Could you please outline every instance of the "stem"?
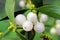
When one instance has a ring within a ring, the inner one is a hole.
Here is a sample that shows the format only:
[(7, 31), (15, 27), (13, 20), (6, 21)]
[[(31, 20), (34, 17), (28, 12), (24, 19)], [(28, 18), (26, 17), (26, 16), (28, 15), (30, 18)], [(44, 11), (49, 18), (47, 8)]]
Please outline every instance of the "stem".
[(32, 31), (26, 32), (26, 36), (27, 40), (33, 40), (33, 39), (35, 35), (35, 31), (33, 29)]
[(31, 40), (29, 38), (29, 32), (26, 32), (26, 36), (27, 40)]
[(15, 31), (19, 37), (23, 40), (26, 40), (26, 37), (17, 31)]
[(28, 32), (26, 32), (26, 36), (27, 40), (33, 40), (35, 33), (33, 32), (34, 33), (33, 35), (31, 31)]

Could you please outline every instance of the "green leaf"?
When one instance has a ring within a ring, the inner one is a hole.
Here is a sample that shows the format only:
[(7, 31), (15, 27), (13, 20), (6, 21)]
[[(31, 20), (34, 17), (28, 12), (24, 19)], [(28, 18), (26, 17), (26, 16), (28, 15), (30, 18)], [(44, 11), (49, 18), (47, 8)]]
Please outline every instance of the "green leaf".
[(46, 14), (51, 17), (58, 19), (60, 19), (60, 7), (58, 6), (50, 5), (47, 5), (43, 6), (37, 9), (39, 11), (45, 14)]
[(9, 25), (10, 25), (8, 20), (2, 20), (4, 21), (0, 21), (0, 32), (4, 32), (8, 29)]
[(45, 25), (50, 25), (51, 26), (55, 25), (56, 20), (54, 18), (50, 17), (49, 17), (47, 21), (46, 20)]
[(40, 38), (41, 33), (37, 33), (37, 31), (33, 40), (42, 40), (44, 39)]
[(7, 35), (10, 31), (9, 29), (8, 31), (8, 28), (10, 25), (8, 20), (2, 20), (4, 21), (0, 21), (0, 32), (4, 33), (3, 34), (3, 36), (2, 37)]
[(60, 6), (60, 0), (44, 0), (43, 3), (44, 5), (48, 5), (46, 4), (51, 5), (55, 5)]
[[(1, 20), (7, 16), (5, 10), (5, 4), (6, 0), (1, 0), (0, 5), (0, 20)], [(20, 9), (19, 4), (20, 0), (15, 0), (16, 2), (15, 7), (15, 11), (19, 11)], [(9, 5), (10, 5), (10, 4), (9, 3)]]
[(20, 0), (14, 0), (16, 1), (15, 6), (15, 11), (19, 11), (21, 8), (20, 9), (19, 4)]
[(16, 34), (15, 32), (11, 31), (7, 34), (7, 35), (2, 38), (1, 40), (21, 40)]
[(60, 0), (53, 0), (52, 5), (55, 5), (60, 6)]
[(0, 20), (6, 17), (7, 15), (5, 13), (5, 0), (1, 0), (0, 3)]
[(24, 35), (19, 32), (18, 31), (17, 29), (16, 31), (17, 35), (22, 39), (20, 40), (26, 40), (26, 39), (25, 35)]
[(15, 4), (15, 0), (6, 0), (6, 4), (5, 7), (6, 13), (10, 20), (11, 21), (14, 23), (14, 10)]
[(5, 13), (5, 10), (4, 9), (0, 11), (0, 20), (1, 20), (7, 16)]

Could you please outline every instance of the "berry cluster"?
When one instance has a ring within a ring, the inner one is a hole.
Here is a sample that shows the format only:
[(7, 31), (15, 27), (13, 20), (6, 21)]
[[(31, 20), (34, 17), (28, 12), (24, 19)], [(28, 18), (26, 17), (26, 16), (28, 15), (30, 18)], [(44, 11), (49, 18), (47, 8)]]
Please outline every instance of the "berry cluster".
[(33, 29), (37, 32), (44, 32), (45, 28), (45, 26), (43, 22), (47, 21), (48, 20), (48, 16), (44, 14), (41, 14), (40, 18), (38, 19), (41, 21), (38, 21), (36, 13), (32, 12), (30, 12), (26, 15), (28, 16), (26, 17), (22, 14), (17, 15), (15, 19), (16, 19), (16, 23), (17, 25), (21, 25), (24, 30), (27, 31), (31, 31)]
[[(44, 32), (45, 28), (44, 21), (45, 23), (48, 19), (48, 16), (45, 14), (41, 14), (39, 18), (39, 21), (38, 21), (36, 13), (30, 12), (29, 12), (26, 18), (23, 14), (21, 14), (17, 15), (16, 18), (16, 24), (21, 25), (22, 25), (23, 29), (26, 31), (31, 31), (33, 29), (37, 32)], [(51, 34), (58, 34), (59, 36), (60, 32), (59, 29), (60, 31), (60, 20), (57, 20), (56, 23), (56, 28), (51, 28), (50, 31)], [(27, 7), (25, 8), (30, 8), (30, 9), (34, 7), (34, 5), (32, 5), (30, 1), (28, 2), (27, 2), (23, 0), (22, 0), (19, 2), (19, 6), (22, 8)], [(30, 3), (29, 4), (29, 2), (30, 2)]]
[(32, 0), (20, 0), (19, 5), (20, 8), (27, 8), (31, 9), (35, 7), (35, 5), (30, 1)]
[(60, 35), (60, 20), (56, 20), (56, 27), (55, 28), (51, 28), (50, 33), (52, 34), (56, 34)]

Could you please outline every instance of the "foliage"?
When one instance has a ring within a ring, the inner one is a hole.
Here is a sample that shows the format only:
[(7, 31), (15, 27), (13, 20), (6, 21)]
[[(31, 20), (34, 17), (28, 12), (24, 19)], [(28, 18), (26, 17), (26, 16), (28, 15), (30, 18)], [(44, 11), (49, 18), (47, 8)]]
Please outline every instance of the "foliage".
[[(50, 40), (50, 38), (53, 40), (59, 40), (59, 35), (54, 35), (50, 34), (49, 30), (51, 30), (49, 29), (55, 25), (55, 23), (56, 19), (60, 19), (60, 1), (59, 3), (60, 0), (47, 0), (49, 1), (45, 0), (34, 0), (30, 1), (33, 3), (30, 5), (34, 4), (35, 6), (35, 7), (31, 9), (27, 8), (23, 8), (23, 9), (19, 7), (19, 1), (21, 0), (0, 0), (3, 2), (0, 2), (0, 34), (2, 31), (2, 36), (0, 38), (2, 40), (29, 40), (27, 39), (34, 40), (45, 40), (43, 36), (42, 38), (41, 35), (45, 34), (46, 37), (46, 34), (49, 39)], [(46, 26), (46, 28), (44, 33), (40, 33), (36, 32), (33, 30), (30, 32), (26, 32), (19, 26), (15, 24), (15, 16), (16, 14), (20, 14), (20, 13), (25, 15), (26, 17), (27, 15), (31, 10), (32, 12), (32, 9), (37, 11), (37, 14), (39, 14), (39, 12), (43, 13), (49, 16), (49, 20), (43, 24), (47, 25)], [(13, 28), (10, 30), (7, 28), (11, 26), (10, 23), (11, 21), (13, 26), (14, 24), (14, 28)], [(8, 17), (6, 21), (5, 18), (7, 17)], [(12, 30), (15, 29), (15, 32)], [(44, 2), (43, 3), (43, 1), (44, 1)], [(17, 13), (17, 11), (18, 11), (18, 12)], [(27, 34), (28, 34), (28, 35), (27, 36)]]

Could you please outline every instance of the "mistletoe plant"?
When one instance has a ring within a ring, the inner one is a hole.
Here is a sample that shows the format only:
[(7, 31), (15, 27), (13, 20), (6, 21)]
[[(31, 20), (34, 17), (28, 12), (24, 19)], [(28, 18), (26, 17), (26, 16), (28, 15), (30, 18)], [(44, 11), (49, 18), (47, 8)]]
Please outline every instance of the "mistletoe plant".
[[(2, 16), (0, 19), (0, 26), (1, 24), (0, 29), (0, 40), (60, 40), (60, 37), (59, 39), (60, 35), (60, 5), (58, 4), (60, 2), (58, 1), (60, 0), (55, 1), (57, 0), (53, 1), (53, 3), (51, 4), (44, 4), (44, 1), (43, 3), (44, 0), (6, 0), (5, 5), (5, 10), (4, 14), (6, 15), (2, 15), (0, 12), (1, 15), (0, 16)], [(58, 3), (57, 3), (54, 2), (59, 2)]]

